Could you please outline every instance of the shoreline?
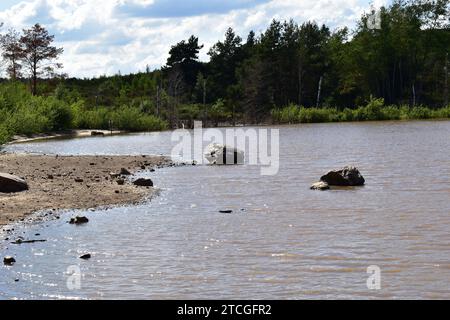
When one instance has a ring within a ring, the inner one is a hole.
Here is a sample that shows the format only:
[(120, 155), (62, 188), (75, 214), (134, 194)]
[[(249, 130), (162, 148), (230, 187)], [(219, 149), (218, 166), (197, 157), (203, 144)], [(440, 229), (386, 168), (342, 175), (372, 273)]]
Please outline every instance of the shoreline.
[[(106, 130), (84, 129), (75, 129), (64, 131), (34, 134), (30, 136), (16, 135), (12, 137), (10, 141), (0, 145), (0, 154), (2, 154), (2, 146), (7, 146), (7, 145), (42, 141), (54, 139), (65, 139), (82, 138), (100, 136), (106, 136), (104, 137), (136, 133), (143, 133), (148, 131), (140, 131), (134, 132), (128, 131), (112, 130), (114, 131)], [(397, 122), (401, 123), (414, 122), (441, 122), (450, 121), (450, 118), (431, 118), (427, 119), (399, 119), (377, 120), (351, 121), (334, 121), (312, 122), (288, 122), (284, 123), (276, 122), (264, 122), (256, 124), (250, 124), (237, 123), (234, 126), (230, 124), (222, 123), (217, 127), (204, 127), (204, 129), (229, 128), (256, 127), (287, 127), (304, 125), (327, 124), (347, 124), (366, 123)], [(161, 131), (152, 131), (155, 132), (163, 132), (168, 130), (163, 130)], [(92, 134), (94, 132), (99, 133), (98, 135)]]
[(72, 156), (15, 154), (0, 154), (0, 172), (9, 173), (25, 178), (29, 186), (29, 191), (8, 194), (0, 192), (0, 229), (12, 223), (21, 221), (37, 212), (48, 211), (52, 214), (58, 211), (107, 207), (137, 203), (155, 194), (156, 189), (152, 187), (135, 187), (128, 178), (124, 177), (124, 184), (119, 184), (115, 176), (124, 168), (131, 172), (130, 179), (136, 172), (155, 169), (174, 165), (169, 159), (162, 156)]
[(69, 130), (65, 131), (44, 133), (36, 134), (29, 136), (16, 135), (12, 137), (11, 141), (7, 142), (5, 145), (11, 144), (15, 144), (31, 142), (35, 141), (55, 139), (62, 138), (68, 138), (66, 139), (75, 138), (79, 138), (95, 136), (92, 132), (100, 133), (96, 136), (111, 136), (129, 133), (127, 131), (123, 131), (115, 130), (112, 131), (108, 130), (94, 130), (86, 129), (80, 130), (76, 130)]

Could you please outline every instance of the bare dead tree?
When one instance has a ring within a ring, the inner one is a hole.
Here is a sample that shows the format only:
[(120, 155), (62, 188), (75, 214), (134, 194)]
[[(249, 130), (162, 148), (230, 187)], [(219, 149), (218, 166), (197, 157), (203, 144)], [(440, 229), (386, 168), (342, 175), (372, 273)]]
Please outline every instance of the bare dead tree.
[(444, 105), (445, 107), (449, 106), (449, 95), (448, 78), (449, 71), (448, 68), (448, 52), (446, 53), (445, 68), (444, 66), (445, 74), (445, 79), (444, 86), (445, 84), (444, 93)]
[(182, 71), (178, 65), (174, 65), (169, 72), (168, 83), (169, 95), (173, 97), (173, 101), (170, 105), (169, 110), (169, 121), (172, 128), (176, 124), (177, 118), (177, 110), (179, 102), (180, 97), (182, 94), (184, 87), (184, 80)]
[(321, 76), (319, 81), (317, 97), (316, 105), (317, 109), (320, 105), (321, 94), (322, 88), (323, 76)]

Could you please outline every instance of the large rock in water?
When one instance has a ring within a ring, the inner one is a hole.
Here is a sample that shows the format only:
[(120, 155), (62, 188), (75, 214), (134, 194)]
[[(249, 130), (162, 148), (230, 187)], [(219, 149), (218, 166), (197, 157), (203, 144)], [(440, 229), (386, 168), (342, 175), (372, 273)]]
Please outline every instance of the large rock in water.
[(151, 179), (141, 178), (133, 182), (133, 184), (137, 186), (148, 187), (153, 187), (153, 181)]
[(325, 182), (329, 185), (334, 186), (361, 186), (365, 184), (365, 180), (357, 168), (349, 166), (337, 171), (332, 171), (327, 174), (321, 178), (321, 181)]
[(0, 192), (3, 193), (13, 193), (28, 190), (28, 185), (25, 180), (22, 179), (16, 176), (5, 173), (0, 173)]
[(219, 165), (229, 165), (244, 164), (244, 151), (224, 145), (214, 143), (214, 144), (209, 145), (205, 154), (205, 158), (212, 164)]

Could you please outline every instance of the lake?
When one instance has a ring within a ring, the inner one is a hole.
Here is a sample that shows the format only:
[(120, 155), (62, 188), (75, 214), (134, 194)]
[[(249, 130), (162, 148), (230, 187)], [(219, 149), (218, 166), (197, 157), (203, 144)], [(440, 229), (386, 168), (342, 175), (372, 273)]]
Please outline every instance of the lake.
[[(257, 166), (186, 166), (139, 173), (151, 178), (161, 191), (159, 196), (141, 205), (120, 207), (107, 210), (89, 210), (62, 213), (61, 219), (38, 223), (15, 225), (15, 236), (47, 239), (45, 243), (14, 245), (2, 240), (7, 236), (0, 233), (0, 255), (14, 254), (19, 262), (12, 267), (0, 266), (0, 299), (276, 299), (450, 299), (450, 121), (386, 122), (300, 125), (280, 127), (280, 169), (276, 176), (262, 176)], [(86, 154), (169, 154), (173, 146), (169, 132), (26, 143), (7, 146), (6, 151), (69, 155)], [(330, 170), (341, 168), (346, 165), (356, 165), (367, 180), (364, 187), (341, 189), (322, 192), (309, 190), (309, 186)], [(378, 266), (381, 272), (381, 290), (369, 290), (367, 284), (369, 266)], [(91, 223), (77, 227), (65, 223), (75, 214), (88, 216)], [(78, 269), (83, 273), (78, 288), (66, 285), (73, 271)], [(77, 258), (86, 251), (92, 254), (92, 260), (84, 261)], [(231, 214), (219, 213), (224, 209), (234, 210)]]

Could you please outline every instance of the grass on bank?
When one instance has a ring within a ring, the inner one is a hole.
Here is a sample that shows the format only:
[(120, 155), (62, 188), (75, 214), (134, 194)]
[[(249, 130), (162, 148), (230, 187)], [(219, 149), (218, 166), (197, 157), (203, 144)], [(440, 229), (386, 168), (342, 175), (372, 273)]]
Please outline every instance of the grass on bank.
[[(32, 96), (24, 84), (20, 83), (7, 82), (0, 85), (0, 145), (10, 140), (13, 135), (26, 135), (72, 129), (98, 129), (109, 130), (111, 122), (113, 129), (129, 131), (157, 131), (167, 129), (169, 124), (160, 118), (156, 117), (152, 108), (144, 103), (138, 103), (131, 101), (129, 105), (124, 105), (113, 107), (90, 107), (80, 97), (72, 99), (56, 94), (52, 96)], [(342, 110), (334, 108), (307, 108), (291, 105), (284, 108), (271, 110), (272, 122), (281, 124), (359, 121), (394, 120), (439, 119), (450, 119), (450, 106), (439, 109), (433, 109), (421, 106), (411, 108), (407, 106), (385, 106), (383, 99), (371, 99), (367, 105), (354, 109), (347, 108)], [(201, 105), (180, 105), (178, 109), (178, 118), (183, 119), (200, 119), (204, 116), (205, 107)], [(217, 121), (230, 118), (231, 114), (227, 113), (224, 102), (220, 100), (212, 106), (208, 106), (208, 117)]]
[(292, 123), (313, 123), (336, 122), (363, 121), (396, 120), (409, 120), (432, 119), (446, 119), (450, 118), (450, 106), (438, 109), (433, 109), (423, 106), (410, 107), (408, 106), (384, 106), (384, 99), (372, 99), (367, 105), (354, 109), (347, 108), (340, 110), (333, 108), (306, 108), (295, 105), (290, 105), (284, 108), (272, 110), (271, 114), (274, 122), (282, 124)]
[(0, 144), (7, 142), (14, 135), (27, 135), (71, 129), (110, 129), (110, 121), (114, 129), (130, 131), (156, 131), (166, 129), (168, 123), (153, 115), (147, 113), (135, 106), (123, 106), (111, 108), (101, 107), (90, 108), (81, 100), (71, 103), (60, 100), (53, 96), (32, 96), (24, 85), (20, 83), (5, 83), (0, 86)]

